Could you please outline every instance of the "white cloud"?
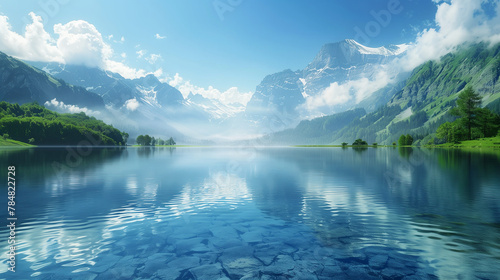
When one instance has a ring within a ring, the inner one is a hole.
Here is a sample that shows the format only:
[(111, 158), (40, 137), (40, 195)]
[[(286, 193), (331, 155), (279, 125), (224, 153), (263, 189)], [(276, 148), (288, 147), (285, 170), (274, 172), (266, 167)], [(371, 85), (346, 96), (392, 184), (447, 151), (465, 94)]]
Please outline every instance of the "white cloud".
[(102, 36), (94, 25), (82, 20), (75, 21), (72, 21), (66, 24), (56, 24), (54, 27), (54, 32), (60, 36), (57, 42), (58, 48), (61, 52), (67, 64), (74, 64), (85, 65), (89, 67), (99, 67), (104, 68), (106, 59), (108, 61), (112, 53), (112, 49), (103, 40)]
[(133, 68), (126, 65), (124, 63), (111, 60), (106, 60), (103, 68), (114, 73), (117, 73), (127, 79), (134, 79), (146, 76), (149, 73), (145, 71), (146, 70)]
[(26, 27), (24, 36), (13, 31), (7, 16), (0, 15), (0, 50), (8, 54), (22, 59), (34, 61), (55, 62), (64, 63), (64, 59), (63, 55), (55, 44), (55, 40), (45, 31), (41, 17), (37, 16), (33, 13), (29, 13), (30, 16), (33, 22)]
[(127, 56), (127, 55), (125, 52), (121, 53), (120, 57), (121, 56), (124, 60)]
[[(0, 50), (8, 54), (18, 58), (31, 61), (52, 62), (85, 65), (91, 67), (99, 67), (122, 75), (123, 77), (132, 79), (144, 76), (148, 74), (145, 70), (132, 68), (123, 63), (112, 60), (113, 50), (109, 45), (105, 43), (103, 37), (94, 25), (82, 20), (71, 21), (65, 24), (58, 24), (54, 25), (54, 33), (58, 36), (57, 40), (53, 38), (44, 29), (42, 18), (33, 13), (29, 13), (33, 22), (26, 26), (25, 34), (21, 35), (13, 31), (7, 16), (0, 15)], [(122, 36), (117, 43), (123, 43), (126, 39)], [(115, 36), (109, 35), (107, 39), (112, 40)]]
[(161, 39), (165, 39), (167, 37), (165, 36), (161, 36), (161, 35), (157, 33), (156, 35), (155, 33), (155, 38), (161, 40)]
[(320, 94), (307, 97), (306, 102), (304, 105), (308, 113), (314, 115), (318, 115), (331, 113), (332, 107), (350, 102), (357, 104), (368, 97), (376, 91), (381, 89), (386, 86), (391, 82), (394, 75), (390, 75), (383, 65), (371, 79), (364, 77), (357, 80), (352, 80), (342, 84), (335, 82), (321, 92)]
[(61, 101), (57, 101), (56, 97), (50, 101), (46, 101), (44, 104), (45, 107), (56, 110), (59, 112), (72, 113), (78, 113), (83, 112), (88, 115), (99, 115), (99, 112), (95, 111), (93, 111), (85, 107), (82, 108), (75, 105), (68, 105)]
[[(435, 18), (435, 23), (437, 28), (426, 29), (418, 35), (415, 42), (409, 49), (406, 56), (401, 59), (399, 63), (405, 70), (409, 71), (423, 63), (429, 60), (436, 60), (448, 53), (455, 51), (457, 47), (467, 42), (471, 43), (484, 41), (494, 43), (500, 42), (500, 1), (496, 0), (492, 1), (486, 0), (456, 0), (443, 2), (435, 0), (434, 2), (439, 6)], [(486, 12), (484, 5), (489, 3), (490, 8), (494, 9), (495, 17), (489, 17)]]
[(139, 102), (134, 98), (132, 99), (130, 99), (125, 102), (125, 106), (127, 110), (131, 111), (135, 111), (139, 106)]
[(155, 64), (157, 61), (161, 59), (161, 55), (159, 54), (151, 54), (151, 55), (145, 58), (147, 62), (148, 61), (151, 64)]
[(146, 51), (144, 50), (140, 50), (135, 53), (138, 55), (138, 58), (142, 58), (146, 53)]
[(177, 72), (174, 77), (168, 81), (169, 85), (175, 87), (182, 93), (185, 99), (191, 93), (195, 94), (199, 94), (206, 98), (214, 99), (218, 100), (224, 104), (238, 103), (246, 105), (251, 98), (253, 94), (252, 92), (240, 92), (237, 87), (232, 87), (227, 90), (223, 92), (211, 86), (204, 88), (193, 85), (189, 81), (185, 81)]

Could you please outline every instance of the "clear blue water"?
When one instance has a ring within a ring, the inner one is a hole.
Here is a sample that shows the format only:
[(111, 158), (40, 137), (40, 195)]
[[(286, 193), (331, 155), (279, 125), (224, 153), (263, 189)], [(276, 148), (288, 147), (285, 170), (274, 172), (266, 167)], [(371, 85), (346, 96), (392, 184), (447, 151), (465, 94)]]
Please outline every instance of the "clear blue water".
[[(486, 153), (444, 150), (376, 148), (362, 150), (334, 148), (165, 148), (94, 149), (36, 148), (20, 150), (0, 149), (2, 166), (1, 181), (6, 182), (7, 165), (16, 165), (16, 238), (17, 242), (16, 273), (7, 271), (8, 229), (0, 226), (0, 279), (500, 279), (500, 152)], [(6, 225), (7, 211), (1, 210), (1, 221)], [(1, 196), (7, 207), (6, 183)]]

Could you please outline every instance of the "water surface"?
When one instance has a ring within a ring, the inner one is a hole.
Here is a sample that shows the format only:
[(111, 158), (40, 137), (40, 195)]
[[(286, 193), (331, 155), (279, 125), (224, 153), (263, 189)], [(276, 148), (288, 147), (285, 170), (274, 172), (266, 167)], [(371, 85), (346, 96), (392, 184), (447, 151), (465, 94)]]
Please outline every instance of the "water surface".
[[(8, 230), (4, 225), (0, 230), (0, 247), (3, 252), (0, 267), (0, 279), (329, 279), (457, 279), (498, 279), (500, 258), (500, 155), (499, 151), (481, 152), (476, 151), (376, 148), (369, 149), (315, 148), (96, 148), (90, 149), (35, 148), (22, 150), (0, 149), (2, 165), (1, 179), (6, 183), (7, 165), (16, 165), (17, 252), (15, 273), (7, 271)], [(1, 211), (1, 220), (6, 224), (7, 211)]]

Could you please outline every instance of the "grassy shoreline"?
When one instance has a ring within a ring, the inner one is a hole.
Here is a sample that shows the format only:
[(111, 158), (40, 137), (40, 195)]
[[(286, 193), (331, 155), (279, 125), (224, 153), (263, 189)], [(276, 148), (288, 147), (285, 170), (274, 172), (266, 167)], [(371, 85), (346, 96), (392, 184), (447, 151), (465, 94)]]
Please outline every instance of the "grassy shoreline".
[(423, 147), (442, 148), (500, 148), (500, 136), (495, 136), (497, 137), (486, 138), (482, 138), (475, 140), (461, 141), (463, 142), (457, 143), (447, 143), (436, 145), (427, 145)]
[[(344, 145), (346, 146), (338, 145), (291, 145), (291, 147), (337, 147), (344, 148), (342, 147), (349, 148), (367, 148), (372, 147), (370, 148), (387, 147), (395, 147), (397, 146), (389, 145), (357, 145), (359, 146), (353, 145)], [(403, 146), (406, 147), (408, 146)], [(408, 147), (410, 147), (409, 145)]]
[(0, 147), (35, 147), (37, 146), (33, 145), (19, 141), (8, 139), (4, 139), (0, 138)]

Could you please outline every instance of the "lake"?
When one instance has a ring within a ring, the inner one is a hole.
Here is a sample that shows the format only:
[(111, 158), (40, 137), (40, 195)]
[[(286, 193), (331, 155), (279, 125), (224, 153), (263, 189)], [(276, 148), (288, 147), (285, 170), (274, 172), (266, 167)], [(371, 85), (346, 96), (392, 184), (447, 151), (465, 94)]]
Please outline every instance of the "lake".
[[(382, 279), (500, 279), (500, 151), (484, 152), (440, 149), (396, 148), (343, 149), (338, 148), (88, 148), (63, 148), (0, 149), (3, 188), (0, 239), (0, 279)], [(15, 198), (16, 240), (15, 272), (9, 271), (8, 254), (7, 166), (15, 166), (16, 194)]]

